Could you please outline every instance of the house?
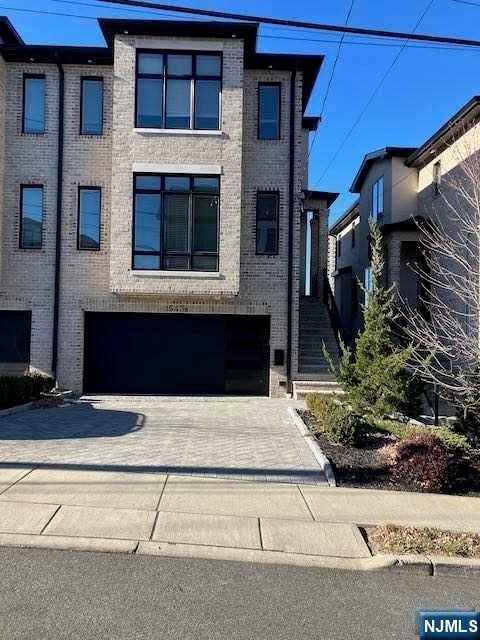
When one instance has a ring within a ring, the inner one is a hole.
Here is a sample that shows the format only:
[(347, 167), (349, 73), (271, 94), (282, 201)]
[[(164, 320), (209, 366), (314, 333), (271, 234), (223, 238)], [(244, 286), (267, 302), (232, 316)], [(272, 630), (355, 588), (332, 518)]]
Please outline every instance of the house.
[[(308, 136), (320, 119), (304, 115), (323, 56), (259, 53), (256, 48), (258, 25), (245, 23), (99, 19), (106, 47), (36, 46), (25, 44), (6, 18), (0, 19), (0, 174), (2, 199), (0, 213), (0, 372), (18, 373), (28, 369), (54, 375), (60, 388), (97, 393), (229, 393), (283, 396), (299, 381), (325, 374), (324, 364), (317, 366), (323, 336), (329, 341), (333, 335), (323, 298), (328, 232), (328, 208), (336, 194), (307, 191)], [(304, 299), (307, 276), (315, 284), (314, 294)], [(308, 316), (308, 340), (300, 335), (305, 312)]]
[(378, 223), (383, 231), (385, 251), (385, 286), (394, 285), (401, 301), (407, 303), (410, 308), (422, 312), (423, 303), (428, 294), (418, 272), (422, 270), (423, 253), (420, 249), (421, 232), (419, 226), (426, 220), (444, 220), (448, 218), (448, 201), (441, 195), (449, 176), (461, 170), (468, 156), (480, 150), (479, 124), (480, 110), (480, 98), (475, 97), (466, 104), (419, 148), (387, 147), (370, 153), (365, 156), (350, 189), (359, 198), (330, 228), (329, 261), (335, 297), (347, 341), (351, 341), (360, 328), (360, 305), (364, 302), (365, 294), (355, 283), (361, 282), (367, 291), (370, 284), (369, 217)]

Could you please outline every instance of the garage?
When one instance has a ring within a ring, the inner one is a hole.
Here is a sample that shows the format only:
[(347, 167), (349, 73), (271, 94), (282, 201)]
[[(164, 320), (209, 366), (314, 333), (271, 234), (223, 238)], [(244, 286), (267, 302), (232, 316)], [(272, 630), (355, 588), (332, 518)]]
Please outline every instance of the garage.
[(269, 395), (269, 368), (270, 350), (269, 346), (270, 320), (268, 316), (179, 314), (100, 313), (85, 313), (84, 392), (89, 393), (169, 394), (174, 395), (193, 394)]
[(31, 329), (31, 311), (0, 311), (0, 374), (18, 375), (24, 373), (28, 367), (30, 363)]

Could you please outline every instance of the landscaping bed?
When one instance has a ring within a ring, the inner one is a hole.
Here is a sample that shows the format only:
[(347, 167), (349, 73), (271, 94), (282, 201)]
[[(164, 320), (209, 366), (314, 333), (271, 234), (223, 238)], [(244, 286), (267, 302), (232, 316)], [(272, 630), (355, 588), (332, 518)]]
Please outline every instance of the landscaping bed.
[[(432, 433), (441, 435), (448, 441), (451, 436), (445, 429), (436, 430), (428, 427), (411, 427), (396, 421), (378, 421), (363, 433), (360, 441), (354, 444), (334, 442), (318, 430), (318, 421), (310, 411), (303, 411), (301, 416), (308, 428), (314, 435), (320, 447), (331, 463), (338, 487), (346, 487), (406, 491), (418, 491), (419, 487), (406, 475), (401, 477), (393, 471), (384, 454), (385, 447), (399, 442), (413, 433)], [(447, 481), (439, 492), (443, 493), (480, 496), (480, 449), (449, 446), (449, 468)]]
[(402, 527), (393, 525), (366, 527), (363, 532), (369, 547), (373, 554), (402, 555), (417, 554), (469, 558), (480, 558), (480, 535), (470, 533), (443, 531), (438, 529), (428, 528)]
[(31, 374), (33, 375), (15, 376), (0, 376), (0, 410), (8, 409), (34, 401), (39, 400), (43, 394), (51, 390), (54, 384), (53, 379), (39, 374)]

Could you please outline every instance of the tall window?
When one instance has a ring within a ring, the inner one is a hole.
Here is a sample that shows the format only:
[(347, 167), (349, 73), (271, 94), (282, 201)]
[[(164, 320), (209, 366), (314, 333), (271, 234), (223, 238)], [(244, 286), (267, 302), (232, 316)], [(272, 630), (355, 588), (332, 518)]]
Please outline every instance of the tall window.
[(93, 77), (83, 77), (81, 80), (81, 108), (80, 133), (84, 135), (102, 135), (103, 129), (103, 78)]
[(39, 185), (22, 185), (20, 199), (20, 248), (29, 249), (40, 249), (42, 245), (43, 211), (43, 186)]
[(440, 190), (441, 180), (441, 163), (442, 162), (438, 161), (434, 163), (433, 168), (433, 180), (434, 192), (436, 195), (439, 194)]
[(384, 177), (382, 176), (372, 185), (372, 217), (375, 222), (379, 221), (384, 212)]
[(278, 254), (279, 208), (279, 192), (257, 192), (256, 220), (256, 253), (260, 255), (274, 255)]
[(365, 268), (364, 273), (364, 300), (365, 304), (367, 306), (369, 297), (373, 289), (372, 269), (370, 265), (369, 267)]
[(222, 58), (220, 54), (207, 53), (203, 54), (169, 53), (154, 51), (139, 51), (137, 57), (136, 106), (136, 127), (149, 128), (216, 130), (220, 129), (220, 114), (222, 71)]
[(133, 258), (133, 269), (197, 271), (218, 271), (219, 178), (207, 176), (180, 176), (148, 174), (138, 174), (134, 177), (135, 188)]
[(78, 224), (77, 247), (81, 250), (100, 250), (100, 230), (101, 208), (101, 188), (97, 187), (86, 187), (80, 186), (78, 193)]
[(41, 134), (45, 132), (45, 85), (46, 81), (44, 75), (33, 75), (25, 74), (23, 81), (23, 112), (22, 129), (23, 133), (36, 134)]
[(280, 138), (280, 107), (281, 85), (278, 83), (260, 83), (258, 87), (258, 138), (262, 140), (275, 140)]

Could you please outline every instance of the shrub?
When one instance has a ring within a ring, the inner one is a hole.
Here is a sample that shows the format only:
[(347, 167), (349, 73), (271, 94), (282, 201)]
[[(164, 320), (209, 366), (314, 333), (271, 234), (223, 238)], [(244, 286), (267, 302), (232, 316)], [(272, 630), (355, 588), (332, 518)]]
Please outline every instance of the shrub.
[(306, 406), (318, 421), (323, 422), (338, 404), (332, 395), (314, 393), (306, 395)]
[(459, 409), (457, 413), (457, 420), (452, 427), (454, 431), (464, 437), (473, 448), (480, 448), (480, 415), (476, 410), (468, 409), (469, 410)]
[(54, 383), (52, 378), (38, 374), (19, 376), (4, 376), (0, 377), (0, 409), (8, 408), (14, 406), (28, 402), (39, 397), (42, 392), (48, 391), (52, 388)]
[(334, 406), (330, 412), (326, 416), (324, 420), (321, 424), (321, 433), (329, 440), (335, 443), (347, 445), (354, 445), (359, 443), (366, 428), (365, 420), (360, 416), (352, 412), (350, 408), (344, 405), (339, 404)]
[(416, 433), (403, 440), (384, 448), (383, 452), (392, 471), (397, 478), (405, 481), (422, 491), (440, 491), (444, 486), (448, 478), (449, 458), (449, 452), (447, 446), (437, 437), (432, 434)]

